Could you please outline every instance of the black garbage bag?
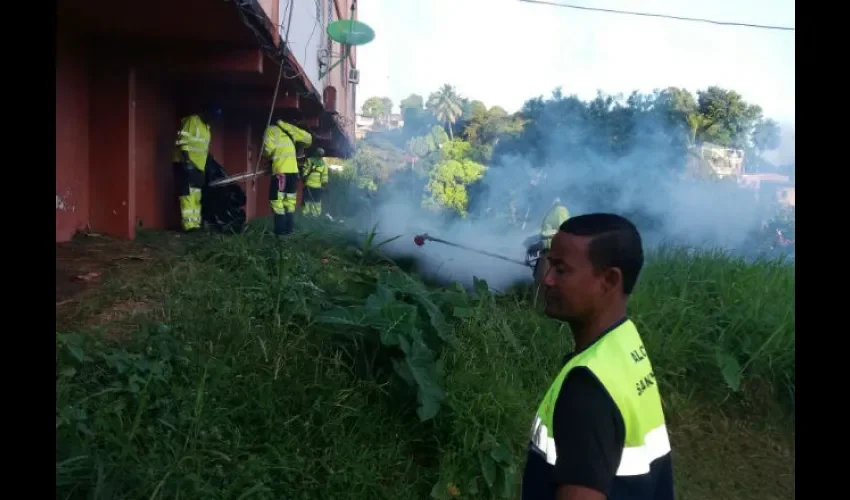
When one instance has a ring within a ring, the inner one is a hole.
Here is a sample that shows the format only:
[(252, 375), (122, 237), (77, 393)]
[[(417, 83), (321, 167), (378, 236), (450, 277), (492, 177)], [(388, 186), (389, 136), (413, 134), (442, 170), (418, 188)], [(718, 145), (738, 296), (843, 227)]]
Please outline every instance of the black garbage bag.
[(211, 230), (223, 232), (242, 232), (246, 221), (246, 214), (244, 208), (247, 198), (243, 189), (236, 183), (213, 187), (208, 184), (212, 182), (227, 177), (227, 171), (209, 154), (205, 168), (206, 182), (202, 190), (202, 208), (201, 215), (203, 220)]

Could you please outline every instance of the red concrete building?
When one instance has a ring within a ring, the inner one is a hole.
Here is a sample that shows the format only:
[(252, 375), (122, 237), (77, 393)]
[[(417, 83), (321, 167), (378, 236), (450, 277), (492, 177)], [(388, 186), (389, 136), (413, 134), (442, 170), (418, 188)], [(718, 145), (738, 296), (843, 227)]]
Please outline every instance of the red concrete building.
[[(210, 100), (223, 108), (223, 120), (212, 131), (211, 153), (231, 175), (254, 171), (264, 130), (272, 107), (286, 119), (304, 124), (328, 156), (349, 157), (353, 151), (354, 119), (354, 89), (357, 81), (356, 53), (326, 76), (320, 73), (342, 49), (326, 37), (327, 23), (351, 16), (351, 0), (135, 0), (117, 3), (104, 0), (59, 0), (57, 7), (56, 126), (56, 242), (67, 241), (80, 229), (133, 240), (138, 228), (179, 229), (179, 210), (171, 160), (179, 119)], [(246, 211), (249, 219), (268, 214), (268, 176), (243, 183), (248, 197)], [(289, 43), (283, 44), (289, 26)], [(279, 94), (272, 103), (276, 86)]]

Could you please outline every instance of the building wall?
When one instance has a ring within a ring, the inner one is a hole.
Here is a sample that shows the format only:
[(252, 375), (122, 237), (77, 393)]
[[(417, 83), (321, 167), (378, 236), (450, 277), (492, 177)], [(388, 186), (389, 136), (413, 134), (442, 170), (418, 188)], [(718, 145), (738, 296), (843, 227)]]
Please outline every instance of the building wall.
[[(327, 26), (332, 22), (350, 17), (352, 0), (293, 0), (292, 22), (289, 26), (288, 45), (304, 73), (317, 91), (326, 96), (325, 89), (331, 85), (335, 90), (334, 103), (325, 102), (326, 108), (333, 109), (340, 114), (345, 134), (353, 141), (355, 134), (355, 118), (356, 84), (349, 83), (348, 76), (349, 69), (356, 68), (356, 47), (352, 47), (348, 58), (320, 79), (319, 76), (322, 71), (327, 71), (327, 67), (319, 64), (320, 59), (329, 66), (339, 61), (344, 49), (340, 44), (329, 39), (327, 35)], [(289, 14), (287, 8), (291, 0), (277, 0), (277, 17), (280, 28), (280, 39), (285, 40)], [(262, 1), (263, 9), (270, 14), (274, 8), (273, 0)], [(359, 16), (355, 10), (355, 19)]]
[(276, 19), (276, 7), (282, 0), (257, 0), (266, 15), (269, 19)]
[[(352, 47), (350, 57), (344, 63), (339, 65), (326, 76), (326, 85), (332, 85), (336, 90), (336, 110), (340, 115), (345, 132), (352, 141), (355, 136), (355, 114), (356, 89), (357, 85), (349, 82), (348, 77), (348, 70), (356, 67), (356, 47)], [(350, 14), (351, 0), (325, 0), (330, 22), (348, 18)], [(332, 54), (337, 54), (337, 60), (342, 50), (340, 44), (327, 39), (327, 46)], [(359, 16), (355, 10), (355, 19)]]
[(327, 23), (325, 16), (326, 11), (322, 6), (323, 2), (314, 0), (292, 0), (292, 13), (291, 22), (289, 22), (290, 13), (288, 7), (290, 0), (281, 0), (278, 17), (281, 40), (289, 39), (287, 44), (307, 77), (314, 87), (321, 93), (324, 87), (320, 79), (319, 52), (325, 44)]
[(174, 104), (173, 90), (162, 80), (152, 75), (138, 74), (137, 80), (135, 140), (136, 144), (136, 222), (137, 228), (177, 228), (180, 224), (177, 190), (172, 169), (172, 157), (174, 145), (174, 131), (179, 120)]
[(791, 207), (795, 207), (795, 187), (784, 187), (778, 191), (778, 198), (779, 202), (787, 206)]
[(699, 148), (700, 157), (709, 164), (713, 171), (720, 177), (735, 177), (739, 176), (743, 173), (744, 151), (738, 149), (726, 148), (708, 143), (704, 143)]
[(83, 44), (72, 35), (59, 29), (57, 33), (56, 88), (56, 240), (63, 241), (70, 239), (76, 231), (84, 228), (88, 224), (89, 212), (89, 141), (88, 126), (89, 104), (89, 76), (86, 68), (88, 63)]
[(90, 78), (89, 148), (91, 152), (89, 166), (90, 226), (93, 231), (127, 239), (135, 238), (135, 217), (137, 200), (135, 193), (137, 155), (135, 121), (136, 72), (119, 57), (99, 54), (92, 60)]

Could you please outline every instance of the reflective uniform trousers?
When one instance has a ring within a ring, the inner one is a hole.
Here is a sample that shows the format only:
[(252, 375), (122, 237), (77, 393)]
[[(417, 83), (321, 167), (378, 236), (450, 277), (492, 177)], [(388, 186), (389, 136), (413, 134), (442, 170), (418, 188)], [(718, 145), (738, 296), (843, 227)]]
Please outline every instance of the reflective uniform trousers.
[(321, 201), (323, 189), (319, 187), (313, 187), (305, 186), (304, 192), (303, 211), (304, 215), (315, 217), (320, 217), (322, 214), (322, 206)]
[(203, 186), (205, 178), (205, 173), (190, 163), (175, 163), (173, 164), (177, 181), (182, 226), (185, 231), (189, 231), (201, 228), (201, 216), (202, 200), (201, 189)]
[(297, 195), (298, 173), (280, 174), (271, 177), (269, 197), (271, 207), (274, 214), (274, 233), (277, 235), (283, 235), (292, 233), (294, 226), (294, 215), (296, 207)]

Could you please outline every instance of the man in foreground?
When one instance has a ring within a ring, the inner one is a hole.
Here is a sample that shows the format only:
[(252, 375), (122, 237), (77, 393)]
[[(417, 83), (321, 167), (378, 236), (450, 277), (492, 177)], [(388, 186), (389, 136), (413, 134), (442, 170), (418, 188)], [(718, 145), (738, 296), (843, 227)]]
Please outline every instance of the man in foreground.
[(544, 397), (535, 416), (523, 480), (523, 499), (570, 500), (635, 499), (672, 500), (674, 496), (670, 445), (657, 384), (648, 355), (636, 327), (626, 316), (628, 299), (633, 290), (643, 264), (642, 238), (632, 223), (619, 215), (597, 213), (570, 218), (559, 227), (547, 256), (549, 269), (544, 278), (546, 315), (569, 323), (575, 342), (575, 351), (569, 355)]

